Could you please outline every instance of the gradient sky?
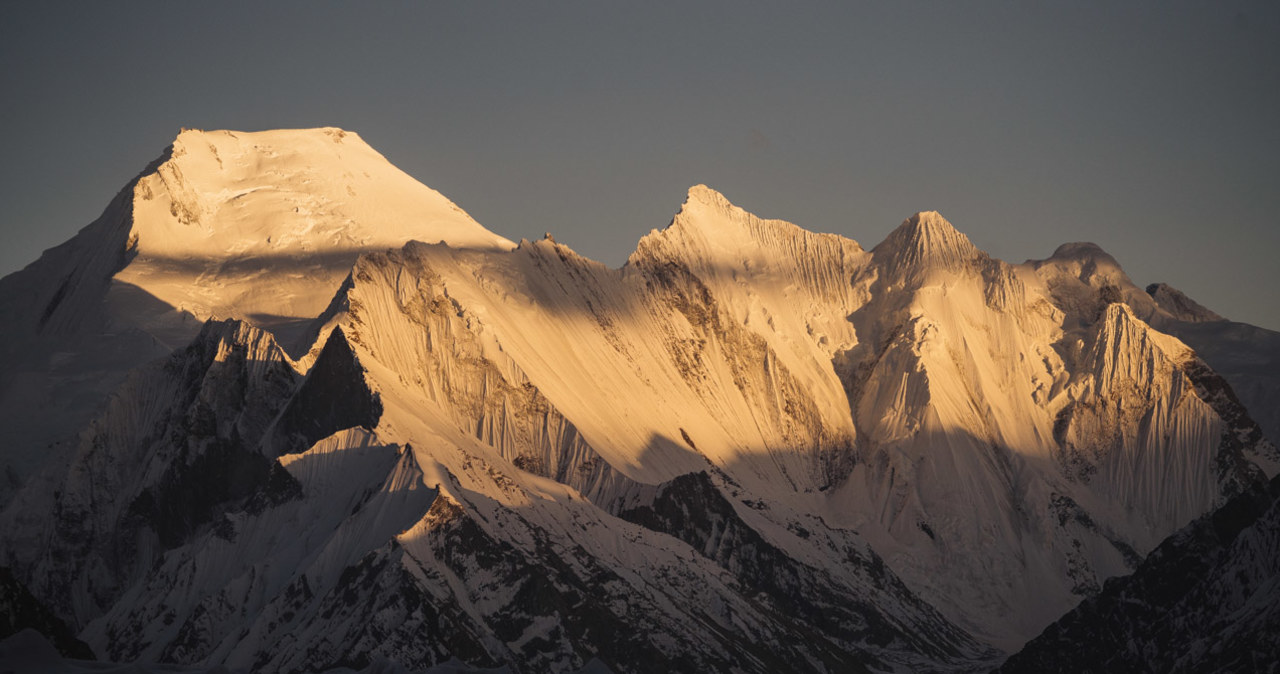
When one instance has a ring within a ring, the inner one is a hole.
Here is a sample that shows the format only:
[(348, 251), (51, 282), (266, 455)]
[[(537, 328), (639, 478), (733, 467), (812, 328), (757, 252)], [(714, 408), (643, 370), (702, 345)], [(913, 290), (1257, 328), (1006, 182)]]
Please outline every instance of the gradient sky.
[(352, 129), (402, 169), (451, 198), (491, 230), (517, 240), (549, 232), (581, 253), (617, 267), (649, 229), (665, 226), (691, 184), (707, 183), (750, 212), (852, 237), (869, 248), (916, 210), (939, 210), (982, 249), (1009, 262), (1046, 257), (1063, 241), (1092, 240), (1116, 256), (1138, 285), (1164, 280), (1227, 317), (1280, 330), (1280, 3), (1272, 2), (991, 2), (799, 3), (157, 3), (0, 3), (0, 205), (0, 274), (15, 271), (95, 218), (113, 195), (165, 147), (181, 127), (247, 129), (333, 125)]

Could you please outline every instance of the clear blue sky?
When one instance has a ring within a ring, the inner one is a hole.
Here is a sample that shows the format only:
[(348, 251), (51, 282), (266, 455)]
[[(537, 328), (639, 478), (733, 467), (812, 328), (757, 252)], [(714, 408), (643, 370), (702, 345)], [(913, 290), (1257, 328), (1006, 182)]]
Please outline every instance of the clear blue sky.
[(458, 203), (490, 229), (516, 240), (549, 232), (584, 254), (618, 266), (647, 230), (665, 225), (692, 183), (707, 183), (750, 211), (853, 237), (870, 248), (913, 211), (938, 209), (987, 252), (1010, 261), (1048, 256), (1060, 242), (1092, 239), (1117, 257), (1138, 284), (1165, 281), (1228, 317), (1280, 330), (1280, 3), (1270, 2), (985, 2), (805, 3), (160, 3), (0, 3), (0, 205), (0, 274), (18, 269), (92, 220), (119, 188), (163, 150), (180, 127), (248, 129), (334, 125), (355, 130), (397, 165)]

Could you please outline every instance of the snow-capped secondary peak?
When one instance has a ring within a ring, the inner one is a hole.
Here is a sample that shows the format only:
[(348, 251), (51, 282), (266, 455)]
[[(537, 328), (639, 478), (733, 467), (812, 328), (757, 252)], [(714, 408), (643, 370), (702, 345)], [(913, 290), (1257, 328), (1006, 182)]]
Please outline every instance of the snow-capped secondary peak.
[(666, 228), (652, 231), (641, 239), (628, 261), (629, 266), (644, 266), (653, 262), (676, 263), (692, 270), (702, 281), (715, 288), (724, 284), (722, 291), (750, 277), (768, 277), (771, 283), (787, 284), (782, 279), (799, 273), (806, 283), (823, 287), (825, 293), (842, 297), (849, 291), (848, 275), (865, 261), (865, 252), (857, 242), (839, 235), (812, 232), (784, 220), (761, 218), (730, 202), (722, 193), (699, 183), (689, 189), (687, 198)]
[(1089, 276), (1100, 273), (1105, 274), (1124, 274), (1117, 260), (1100, 246), (1092, 242), (1069, 242), (1058, 246), (1050, 257), (1043, 262), (1074, 266), (1085, 275)]
[(689, 188), (684, 206), (685, 209), (692, 204), (711, 205), (709, 206), (736, 208), (722, 193), (704, 184), (696, 184)]
[(732, 203), (721, 193), (703, 184), (698, 184), (689, 188), (686, 198), (668, 226), (663, 230), (680, 229), (686, 232), (695, 231), (705, 236), (715, 237), (736, 229), (744, 220), (755, 217)]
[(1164, 283), (1154, 283), (1147, 286), (1145, 290), (1161, 309), (1165, 310), (1179, 320), (1195, 323), (1219, 321), (1225, 320), (1222, 316), (1204, 307), (1187, 296), (1179, 290)]
[(788, 223), (762, 220), (732, 203), (721, 193), (703, 184), (698, 184), (689, 188), (686, 198), (666, 228), (653, 230), (641, 240), (631, 258), (632, 263), (638, 262), (647, 255), (656, 254), (655, 248), (683, 250), (687, 253), (720, 258), (728, 254), (737, 255), (736, 250), (743, 246), (756, 247), (761, 228), (781, 225), (796, 228)]
[(1051, 257), (1051, 259), (1086, 259), (1096, 257), (1101, 257), (1114, 262), (1114, 258), (1109, 255), (1101, 246), (1093, 242), (1066, 242), (1057, 247)]
[(922, 272), (934, 268), (941, 268), (956, 271), (981, 254), (968, 238), (936, 211), (921, 211), (907, 219), (872, 250), (876, 260), (883, 261), (892, 269), (907, 270)]
[(1155, 302), (1132, 281), (1115, 258), (1094, 242), (1073, 242), (1060, 245), (1049, 258), (1042, 260), (1031, 260), (1027, 262), (1044, 281), (1057, 306), (1069, 315), (1076, 316), (1087, 323), (1101, 316), (1101, 311), (1111, 302), (1123, 301), (1144, 321), (1151, 322), (1157, 309)]

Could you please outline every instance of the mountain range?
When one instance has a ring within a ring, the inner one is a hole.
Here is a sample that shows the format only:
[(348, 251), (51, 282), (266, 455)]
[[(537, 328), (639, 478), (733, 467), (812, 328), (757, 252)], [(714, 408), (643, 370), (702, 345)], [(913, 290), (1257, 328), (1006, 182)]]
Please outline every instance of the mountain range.
[[(0, 422), (7, 429), (0, 517), (0, 562), (28, 600), (103, 658), (297, 673), (391, 661), (410, 669), (451, 663), (525, 671), (983, 671), (1003, 667), (1037, 672), (1087, 644), (1103, 644), (1097, 667), (1200, 671), (1279, 658), (1275, 624), (1280, 587), (1274, 502), (1280, 431), (1280, 333), (1228, 321), (1163, 283), (1141, 288), (1097, 245), (1066, 243), (1046, 259), (1012, 264), (987, 256), (937, 212), (915, 213), (869, 250), (852, 239), (753, 216), (705, 185), (694, 186), (668, 226), (645, 235), (620, 269), (586, 259), (552, 237), (513, 242), (488, 231), (446, 198), (398, 170), (352, 132), (328, 129), (251, 132), (185, 130), (80, 233), (0, 282)], [(1230, 634), (1226, 656), (1211, 636)]]

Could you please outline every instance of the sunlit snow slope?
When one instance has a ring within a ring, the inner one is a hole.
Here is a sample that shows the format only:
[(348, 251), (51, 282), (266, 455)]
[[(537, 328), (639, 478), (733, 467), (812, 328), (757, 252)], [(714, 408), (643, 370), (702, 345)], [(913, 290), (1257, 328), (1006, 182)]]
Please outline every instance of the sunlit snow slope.
[(457, 659), (536, 671), (580, 668), (593, 657), (620, 671), (673, 668), (823, 671), (978, 668), (1026, 640), (1115, 575), (1129, 572), (1164, 536), (1275, 472), (1278, 457), (1249, 412), (1276, 389), (1253, 370), (1256, 391), (1240, 398), (1214, 368), (1235, 352), (1208, 327), (1226, 323), (1171, 289), (1138, 290), (1108, 255), (1090, 244), (1066, 244), (1048, 260), (1011, 265), (987, 256), (936, 212), (915, 214), (869, 251), (851, 239), (751, 216), (708, 187), (694, 186), (670, 225), (645, 236), (622, 269), (610, 269), (549, 238), (515, 245), (486, 231), (438, 194), (410, 180), (348, 132), (328, 130), (251, 133), (187, 132), (79, 236), (0, 284), (0, 305), (15, 318), (5, 337), (5, 395), (19, 442), (6, 456), (17, 492), (1, 515), (3, 564), (107, 656), (303, 671), (388, 655), (416, 667)]
[(5, 366), (0, 373), (0, 421), (19, 447), (4, 456), (7, 479), (0, 491), (0, 501), (36, 471), (42, 458), (59, 453), (129, 369), (189, 342), (206, 320), (235, 317), (271, 330), (290, 348), (306, 323), (323, 311), (359, 254), (415, 240), (486, 249), (506, 249), (515, 245), (483, 228), (447, 199), (403, 173), (351, 132), (329, 129), (250, 132), (184, 130), (161, 156), (115, 198), (98, 220), (24, 269), (0, 280), (0, 306), (6, 325), (0, 344)]

